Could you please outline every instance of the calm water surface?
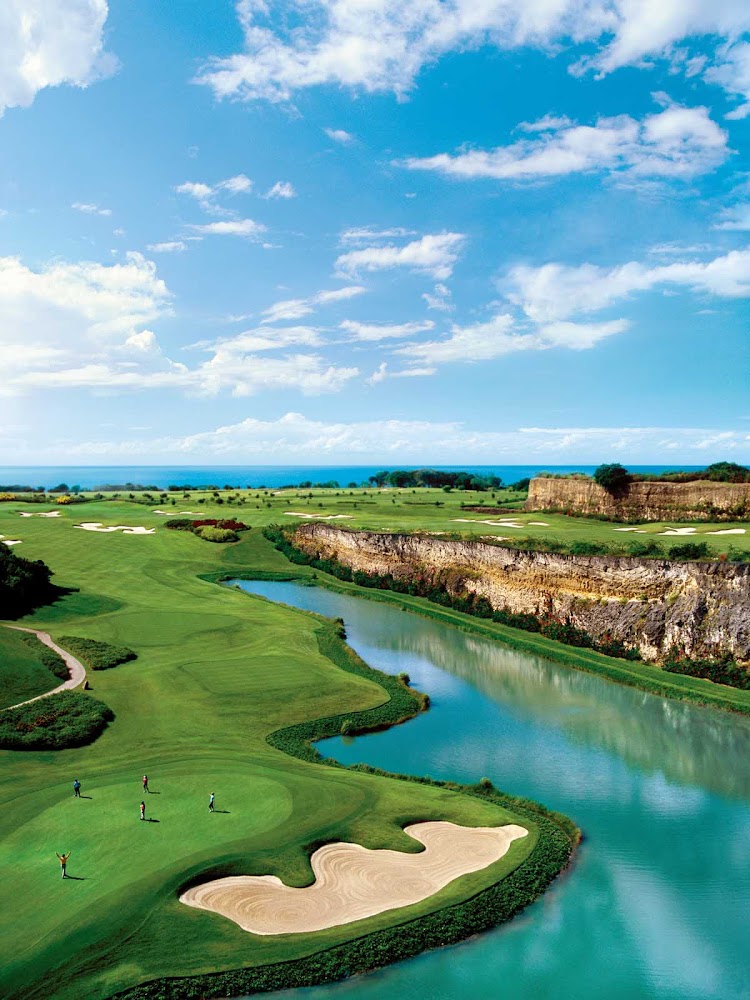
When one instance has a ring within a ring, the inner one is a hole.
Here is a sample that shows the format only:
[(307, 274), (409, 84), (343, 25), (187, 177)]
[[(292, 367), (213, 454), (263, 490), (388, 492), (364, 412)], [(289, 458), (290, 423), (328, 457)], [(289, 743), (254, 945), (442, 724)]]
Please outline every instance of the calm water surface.
[(244, 590), (345, 621), (349, 643), (369, 664), (389, 673), (408, 672), (414, 686), (431, 694), (432, 710), (401, 727), (364, 737), (327, 740), (320, 750), (346, 763), (364, 762), (390, 770), (472, 782), (485, 775), (506, 791), (535, 799), (574, 818), (586, 836), (573, 868), (538, 903), (508, 925), (458, 946), (441, 950), (346, 983), (282, 994), (290, 1000), (451, 1000), (468, 997), (537, 998), (750, 998), (750, 720), (646, 695), (388, 606), (299, 584), (240, 581)]

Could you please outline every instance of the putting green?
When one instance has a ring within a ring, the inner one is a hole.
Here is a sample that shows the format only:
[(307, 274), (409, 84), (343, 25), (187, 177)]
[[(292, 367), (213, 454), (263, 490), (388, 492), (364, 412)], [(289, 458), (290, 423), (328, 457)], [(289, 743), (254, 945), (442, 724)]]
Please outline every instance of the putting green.
[[(211, 545), (190, 534), (164, 530), (157, 515), (126, 503), (88, 504), (84, 518), (68, 507), (59, 518), (22, 520), (23, 556), (45, 559), (55, 572), (55, 583), (81, 589), (22, 621), (50, 632), (54, 640), (67, 633), (132, 647), (139, 659), (90, 676), (94, 695), (112, 708), (116, 719), (92, 746), (64, 752), (0, 752), (0, 938), (3, 948), (0, 994), (9, 997), (95, 1000), (152, 979), (258, 966), (299, 958), (466, 899), (515, 870), (539, 843), (539, 829), (524, 816), (529, 836), (514, 842), (504, 857), (486, 869), (461, 877), (422, 903), (345, 926), (292, 937), (255, 937), (219, 916), (180, 905), (177, 893), (188, 884), (228, 875), (273, 874), (295, 887), (314, 881), (308, 857), (324, 841), (354, 842), (370, 849), (420, 850), (402, 829), (407, 823), (444, 820), (467, 826), (495, 826), (519, 821), (517, 814), (495, 803), (441, 788), (305, 762), (271, 747), (265, 737), (282, 726), (377, 707), (389, 697), (376, 679), (341, 671), (319, 648), (318, 637), (334, 628), (310, 615), (203, 581), (198, 575), (238, 569), (283, 570), (289, 565), (256, 530), (232, 546)], [(71, 529), (81, 519), (158, 527), (154, 536), (90, 533)], [(61, 879), (55, 852), (72, 852), (66, 881)], [(20, 518), (8, 507), (0, 508), (0, 531)], [(155, 794), (143, 797), (140, 778), (145, 771)], [(140, 798), (146, 800), (149, 822), (138, 821)], [(84, 799), (73, 798), (73, 778), (80, 778)], [(208, 815), (208, 796), (213, 790), (219, 812)]]

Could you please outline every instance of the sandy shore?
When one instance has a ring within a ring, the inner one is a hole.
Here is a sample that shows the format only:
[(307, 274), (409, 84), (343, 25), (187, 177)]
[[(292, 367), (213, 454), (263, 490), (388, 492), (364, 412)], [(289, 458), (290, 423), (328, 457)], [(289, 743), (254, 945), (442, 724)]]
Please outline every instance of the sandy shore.
[(218, 913), (232, 920), (245, 930), (258, 935), (307, 933), (360, 920), (389, 910), (411, 905), (428, 898), (462, 875), (484, 869), (505, 855), (513, 841), (527, 835), (528, 831), (520, 826), (510, 825), (491, 828), (469, 828), (446, 822), (427, 822), (406, 826), (405, 832), (423, 844), (426, 850), (415, 855), (388, 850), (371, 851), (359, 845), (341, 842), (325, 845), (310, 858), (316, 882), (302, 889), (285, 886), (276, 876), (237, 876), (219, 879), (191, 888), (180, 896), (181, 903)]

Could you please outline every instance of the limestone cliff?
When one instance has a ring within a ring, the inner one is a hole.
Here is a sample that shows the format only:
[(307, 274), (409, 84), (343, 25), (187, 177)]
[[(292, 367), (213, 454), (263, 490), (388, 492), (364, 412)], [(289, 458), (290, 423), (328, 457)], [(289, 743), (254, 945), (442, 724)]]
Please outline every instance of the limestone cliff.
[(426, 535), (379, 533), (347, 530), (318, 523), (301, 525), (295, 532), (294, 544), (308, 554), (335, 559), (355, 570), (385, 574), (407, 580), (417, 577), (445, 587), (453, 594), (471, 592), (488, 599), (493, 608), (567, 618), (598, 640), (619, 639), (630, 648), (637, 648), (644, 659), (658, 662), (668, 650), (676, 648), (693, 658), (715, 658), (727, 651), (740, 662), (750, 662), (750, 565), (715, 562), (678, 562), (632, 558), (588, 557), (520, 551), (481, 541), (454, 541)]
[(684, 520), (737, 520), (750, 518), (750, 483), (725, 483), (702, 480), (684, 483), (636, 481), (612, 495), (590, 479), (561, 479), (538, 477), (531, 480), (525, 509), (529, 511), (569, 511), (577, 514), (602, 515), (630, 522)]

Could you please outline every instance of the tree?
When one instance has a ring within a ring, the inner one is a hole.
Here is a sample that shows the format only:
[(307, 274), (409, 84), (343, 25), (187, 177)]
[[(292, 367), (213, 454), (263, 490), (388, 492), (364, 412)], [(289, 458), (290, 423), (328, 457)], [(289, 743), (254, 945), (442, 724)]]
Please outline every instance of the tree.
[(608, 492), (613, 493), (623, 489), (630, 481), (630, 477), (628, 471), (619, 463), (601, 464), (595, 471), (593, 475), (594, 481), (600, 486)]

